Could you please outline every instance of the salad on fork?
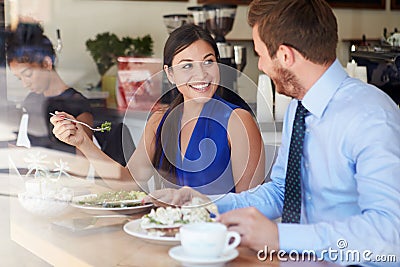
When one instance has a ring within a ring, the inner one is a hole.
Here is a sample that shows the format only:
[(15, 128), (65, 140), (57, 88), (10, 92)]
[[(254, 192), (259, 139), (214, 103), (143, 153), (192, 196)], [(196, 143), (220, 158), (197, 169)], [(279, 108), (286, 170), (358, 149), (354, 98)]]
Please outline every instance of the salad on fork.
[[(66, 120), (81, 124), (82, 125), (88, 128), (93, 131), (99, 131), (103, 132), (108, 131), (108, 133), (111, 129), (111, 122), (106, 121), (103, 123), (102, 123), (100, 127), (94, 128), (87, 124), (83, 122), (76, 120), (64, 117), (63, 119)], [(57, 116), (57, 114), (53, 113), (50, 112), (49, 114), (53, 116)]]

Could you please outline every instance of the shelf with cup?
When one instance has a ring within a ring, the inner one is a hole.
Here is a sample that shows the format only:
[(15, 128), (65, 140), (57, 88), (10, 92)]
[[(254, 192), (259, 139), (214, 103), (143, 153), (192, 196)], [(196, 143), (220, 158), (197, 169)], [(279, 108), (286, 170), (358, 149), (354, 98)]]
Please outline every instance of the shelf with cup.
[(347, 39), (342, 39), (342, 42), (348, 43), (350, 44), (350, 48), (354, 45), (356, 49), (356, 50), (360, 47), (373, 47), (377, 45), (380, 45), (381, 39), (382, 38), (367, 38), (369, 39), (364, 38), (360, 39), (354, 38), (345, 38)]
[(252, 52), (253, 50), (254, 55), (256, 55), (254, 48), (253, 41), (253, 39), (249, 38), (227, 38), (227, 40), (225, 40), (229, 43), (238, 44), (247, 44), (251, 46), (252, 48)]

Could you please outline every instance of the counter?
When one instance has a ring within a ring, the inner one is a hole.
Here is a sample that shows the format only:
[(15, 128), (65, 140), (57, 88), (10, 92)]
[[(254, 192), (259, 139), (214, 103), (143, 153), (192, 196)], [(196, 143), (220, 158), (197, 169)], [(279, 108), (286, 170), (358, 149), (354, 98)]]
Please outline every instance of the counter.
[(367, 66), (367, 74), (368, 82), (376, 86), (382, 90), (390, 96), (396, 104), (400, 105), (400, 48), (384, 49), (382, 48), (381, 50), (373, 51), (364, 51), (360, 50), (351, 53), (352, 60), (353, 58), (359, 66)]

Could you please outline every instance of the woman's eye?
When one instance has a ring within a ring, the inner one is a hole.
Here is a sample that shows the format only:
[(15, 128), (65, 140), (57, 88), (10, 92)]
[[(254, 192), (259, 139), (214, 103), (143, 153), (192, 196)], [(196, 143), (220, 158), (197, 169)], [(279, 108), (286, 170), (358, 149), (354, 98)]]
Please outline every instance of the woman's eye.
[(183, 64), (182, 68), (184, 69), (188, 69), (192, 68), (193, 64), (191, 63), (186, 63), (188, 64)]
[(30, 78), (32, 76), (33, 72), (30, 68), (29, 70), (24, 71), (23, 73), (23, 77), (28, 78)]
[(203, 61), (205, 62), (202, 64), (207, 65), (211, 65), (215, 62), (214, 61), (210, 59), (210, 60)]

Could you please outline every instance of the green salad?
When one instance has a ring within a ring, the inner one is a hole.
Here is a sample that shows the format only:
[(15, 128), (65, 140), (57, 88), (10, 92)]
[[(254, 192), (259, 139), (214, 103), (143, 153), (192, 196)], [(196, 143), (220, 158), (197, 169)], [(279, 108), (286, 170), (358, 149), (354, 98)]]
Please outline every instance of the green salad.
[(106, 192), (94, 195), (88, 196), (77, 202), (77, 204), (84, 206), (96, 207), (111, 208), (116, 208), (131, 207), (138, 206), (142, 205), (141, 200), (146, 196), (146, 192), (136, 191), (117, 191), (115, 192)]
[(105, 121), (105, 122), (101, 124), (101, 132), (108, 131), (108, 133), (111, 129), (111, 122)]

